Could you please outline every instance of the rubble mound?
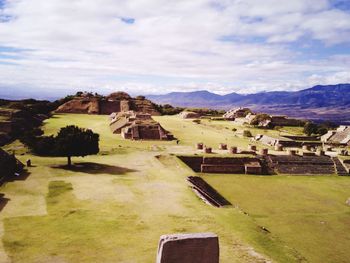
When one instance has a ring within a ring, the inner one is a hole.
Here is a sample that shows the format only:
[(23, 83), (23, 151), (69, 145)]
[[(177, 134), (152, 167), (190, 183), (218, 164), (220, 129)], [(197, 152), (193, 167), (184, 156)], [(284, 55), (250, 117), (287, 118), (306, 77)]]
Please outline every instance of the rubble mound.
[(97, 99), (89, 98), (78, 98), (69, 101), (58, 107), (56, 110), (57, 113), (82, 113), (95, 114), (99, 114), (99, 103)]
[(146, 113), (153, 115), (160, 115), (155, 106), (152, 102), (148, 100), (141, 96), (133, 98), (128, 94), (124, 92), (115, 92), (105, 97), (99, 96), (76, 96), (71, 100), (65, 103), (56, 109), (56, 113), (74, 113), (97, 114), (101, 114), (108, 115), (115, 112), (126, 112), (132, 110), (137, 112), (141, 112)]
[(112, 93), (106, 97), (109, 100), (114, 100), (112, 101), (119, 100), (130, 100), (131, 98), (131, 96), (125, 92), (123, 92), (119, 91), (121, 92), (116, 92)]

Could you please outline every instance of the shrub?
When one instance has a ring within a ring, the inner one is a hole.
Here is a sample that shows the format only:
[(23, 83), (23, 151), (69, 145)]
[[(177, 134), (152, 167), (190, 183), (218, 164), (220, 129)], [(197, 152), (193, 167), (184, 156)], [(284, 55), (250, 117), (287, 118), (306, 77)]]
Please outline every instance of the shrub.
[(252, 137), (252, 135), (250, 131), (251, 130), (244, 130), (243, 133), (243, 137)]

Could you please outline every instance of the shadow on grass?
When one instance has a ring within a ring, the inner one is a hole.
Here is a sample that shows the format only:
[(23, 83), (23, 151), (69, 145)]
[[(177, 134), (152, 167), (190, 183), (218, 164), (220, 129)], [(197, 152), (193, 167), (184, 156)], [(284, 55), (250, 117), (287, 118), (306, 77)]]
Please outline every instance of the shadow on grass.
[(0, 213), (7, 204), (10, 200), (11, 199), (5, 198), (5, 195), (1, 193), (0, 196)]
[(138, 170), (131, 169), (123, 167), (109, 165), (105, 164), (89, 162), (84, 162), (82, 163), (77, 163), (69, 167), (66, 165), (52, 166), (52, 168), (57, 169), (62, 169), (74, 172), (79, 172), (91, 174), (104, 174), (121, 175), (132, 172), (137, 172)]
[(21, 181), (25, 181), (29, 176), (30, 174), (31, 173), (26, 170), (23, 170), (17, 177), (16, 175), (11, 177), (6, 181), (8, 182)]

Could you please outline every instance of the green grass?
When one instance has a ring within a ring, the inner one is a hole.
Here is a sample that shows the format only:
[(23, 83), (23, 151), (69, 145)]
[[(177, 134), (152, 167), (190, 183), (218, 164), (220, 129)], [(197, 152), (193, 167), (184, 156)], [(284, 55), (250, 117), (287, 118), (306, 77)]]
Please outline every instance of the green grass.
[[(339, 234), (342, 244), (336, 250), (339, 256), (332, 258), (340, 262), (349, 255), (340, 251), (349, 242), (341, 238), (345, 235), (343, 224), (348, 222), (348, 211), (341, 200), (349, 187), (347, 178), (328, 177), (328, 181), (320, 177), (297, 177), (275, 177), (213, 176), (213, 185), (220, 188), (225, 196), (251, 214), (247, 216), (238, 208), (219, 209), (204, 204), (187, 185), (186, 176), (195, 174), (174, 156), (173, 152), (189, 153), (194, 152), (194, 144), (200, 141), (215, 148), (222, 142), (246, 148), (250, 140), (236, 137), (230, 129), (184, 121), (176, 116), (155, 117), (166, 129), (170, 130), (181, 142), (177, 146), (175, 141), (129, 141), (111, 133), (108, 126), (108, 116), (61, 114), (45, 121), (45, 134), (56, 134), (61, 127), (72, 124), (91, 129), (100, 134), (101, 154), (83, 158), (73, 157), (74, 169), (65, 169), (66, 158), (52, 158), (33, 156), (18, 140), (5, 148), (10, 151), (15, 150), (19, 159), (24, 162), (30, 157), (34, 166), (29, 169), (30, 175), (26, 180), (10, 182), (2, 186), (0, 190), (10, 200), (0, 214), (0, 222), (5, 226), (2, 237), (3, 248), (0, 241), (0, 252), (5, 252), (13, 262), (155, 262), (159, 237), (164, 234), (183, 232), (213, 232), (218, 234), (220, 239), (220, 262), (255, 262), (259, 261), (252, 250), (276, 262), (301, 262), (304, 256), (314, 262), (323, 258), (325, 252), (319, 253), (307, 240), (317, 240), (323, 232), (316, 233), (299, 230), (292, 234), (288, 225), (283, 224), (285, 218), (302, 219), (296, 215), (305, 213), (308, 220), (326, 215), (334, 219), (332, 226), (325, 235), (333, 241)], [(291, 200), (290, 211), (279, 218), (278, 203), (285, 205), (286, 200)], [(332, 246), (319, 242), (321, 250), (328, 251)], [(262, 230), (259, 225), (269, 227), (271, 234)], [(306, 247), (295, 245), (296, 239)], [(314, 180), (315, 184), (305, 183), (309, 180)], [(305, 230), (320, 231), (309, 227)], [(264, 199), (262, 193), (270, 197)], [(271, 221), (277, 222), (273, 227)]]
[(346, 262), (350, 257), (349, 245), (350, 217), (350, 211), (345, 202), (349, 196), (350, 184), (350, 178), (343, 177), (271, 176), (267, 177), (261, 176), (233, 175), (212, 175), (204, 175), (205, 180), (209, 183), (231, 202), (237, 205), (260, 225), (264, 226), (279, 237), (287, 244), (297, 250), (310, 262)]

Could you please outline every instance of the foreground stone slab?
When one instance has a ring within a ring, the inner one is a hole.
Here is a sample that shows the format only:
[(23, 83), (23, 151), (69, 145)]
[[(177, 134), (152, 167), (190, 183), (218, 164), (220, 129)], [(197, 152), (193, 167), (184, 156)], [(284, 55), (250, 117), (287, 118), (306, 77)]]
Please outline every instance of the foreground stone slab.
[(194, 233), (190, 234), (179, 234), (163, 235), (160, 239), (158, 248), (157, 263), (219, 263), (219, 245), (218, 236), (212, 233)]

